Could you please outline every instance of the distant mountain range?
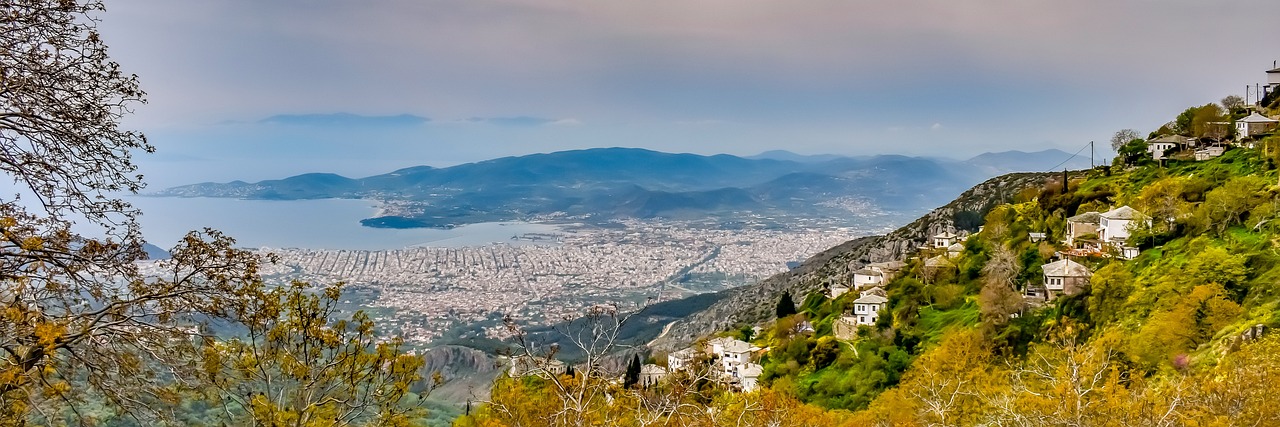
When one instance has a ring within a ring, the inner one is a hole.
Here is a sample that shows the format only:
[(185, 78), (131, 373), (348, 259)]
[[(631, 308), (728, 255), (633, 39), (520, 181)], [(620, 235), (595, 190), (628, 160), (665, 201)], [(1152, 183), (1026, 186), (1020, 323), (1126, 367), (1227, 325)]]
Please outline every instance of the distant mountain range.
[[(804, 156), (778, 150), (747, 158), (728, 155), (673, 154), (633, 148), (600, 148), (501, 158), (443, 168), (418, 166), (358, 179), (327, 173), (314, 173), (258, 182), (203, 183), (170, 188), (155, 194), (161, 196), (289, 200), (333, 198), (358, 198), (396, 201), (384, 216), (364, 220), (366, 226), (399, 228), (418, 227), (448, 227), (471, 223), (559, 216), (601, 220), (625, 218), (733, 218), (745, 214), (776, 216), (848, 215), (851, 206), (914, 214), (935, 206), (986, 178), (1011, 171), (1041, 171), (1071, 157), (1061, 151), (987, 153), (965, 161), (956, 161), (888, 155), (862, 157)], [(1075, 159), (1063, 165), (1069, 168), (1088, 167), (1088, 159)]]

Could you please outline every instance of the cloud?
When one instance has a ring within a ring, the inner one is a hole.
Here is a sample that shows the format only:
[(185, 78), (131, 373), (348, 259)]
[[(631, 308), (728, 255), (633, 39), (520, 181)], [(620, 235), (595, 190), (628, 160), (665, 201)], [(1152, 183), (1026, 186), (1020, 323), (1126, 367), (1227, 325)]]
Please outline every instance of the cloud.
[(939, 130), (943, 128), (943, 126), (941, 123), (937, 123), (935, 122), (930, 126), (930, 130), (934, 130), (935, 131)]
[(507, 117), (472, 117), (465, 120), (466, 122), (477, 123), (506, 127), (534, 127), (546, 125), (553, 125), (578, 124), (577, 119), (556, 119), (528, 116), (509, 116)]
[(265, 124), (300, 126), (350, 127), (405, 127), (422, 125), (430, 121), (429, 118), (408, 114), (380, 116), (368, 116), (349, 113), (334, 113), (330, 114), (283, 114), (275, 115), (259, 120), (258, 123)]

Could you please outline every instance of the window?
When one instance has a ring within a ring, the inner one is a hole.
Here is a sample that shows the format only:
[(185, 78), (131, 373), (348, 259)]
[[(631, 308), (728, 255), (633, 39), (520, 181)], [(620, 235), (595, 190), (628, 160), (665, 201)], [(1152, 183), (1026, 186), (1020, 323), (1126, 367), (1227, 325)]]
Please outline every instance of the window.
[(866, 323), (866, 321), (865, 316), (859, 316), (859, 323)]

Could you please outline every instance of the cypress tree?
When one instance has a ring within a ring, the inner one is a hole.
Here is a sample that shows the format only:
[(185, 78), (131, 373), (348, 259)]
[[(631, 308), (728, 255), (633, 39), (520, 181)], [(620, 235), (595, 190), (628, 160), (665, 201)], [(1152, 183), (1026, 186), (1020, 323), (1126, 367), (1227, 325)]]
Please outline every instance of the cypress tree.
[(783, 292), (780, 298), (776, 310), (777, 318), (784, 318), (793, 315), (797, 313), (795, 305), (789, 293)]
[(641, 369), (641, 363), (638, 354), (633, 356), (632, 360), (628, 365), (624, 377), (624, 388), (630, 388), (638, 383)]

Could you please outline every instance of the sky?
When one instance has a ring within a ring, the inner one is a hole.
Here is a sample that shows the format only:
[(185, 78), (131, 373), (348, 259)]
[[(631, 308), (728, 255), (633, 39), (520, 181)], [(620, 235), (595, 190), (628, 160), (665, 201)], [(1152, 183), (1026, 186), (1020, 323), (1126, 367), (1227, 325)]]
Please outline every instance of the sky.
[(1092, 140), (1102, 147), (1117, 129), (1153, 130), (1189, 106), (1213, 102), (1261, 81), (1280, 54), (1280, 2), (1273, 0), (980, 0), (806, 1), (720, 0), (571, 1), (563, 0), (199, 0), (110, 0), (98, 24), (114, 60), (139, 77), (149, 99), (125, 123), (146, 133), (159, 152), (137, 158), (153, 189), (202, 181), (261, 180), (319, 171), (362, 177), (416, 165), (445, 166), (497, 157), (593, 147), (627, 146), (674, 152), (749, 155), (780, 148), (803, 154), (900, 154), (963, 158), (989, 151), (1060, 149), (1072, 153)]

